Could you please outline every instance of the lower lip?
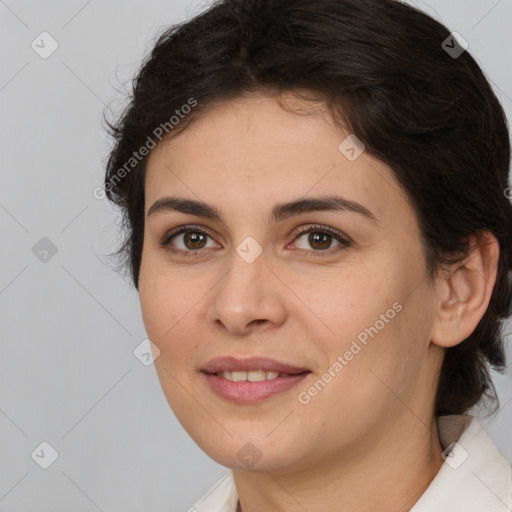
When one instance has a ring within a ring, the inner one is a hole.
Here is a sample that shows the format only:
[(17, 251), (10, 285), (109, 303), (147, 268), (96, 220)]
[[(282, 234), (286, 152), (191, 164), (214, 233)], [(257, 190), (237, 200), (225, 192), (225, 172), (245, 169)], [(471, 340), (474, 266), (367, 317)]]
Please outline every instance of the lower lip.
[(216, 394), (225, 399), (243, 404), (248, 404), (257, 402), (265, 399), (271, 396), (288, 390), (295, 386), (307, 376), (309, 372), (304, 373), (255, 382), (245, 381), (234, 382), (214, 374), (203, 373), (210, 387)]

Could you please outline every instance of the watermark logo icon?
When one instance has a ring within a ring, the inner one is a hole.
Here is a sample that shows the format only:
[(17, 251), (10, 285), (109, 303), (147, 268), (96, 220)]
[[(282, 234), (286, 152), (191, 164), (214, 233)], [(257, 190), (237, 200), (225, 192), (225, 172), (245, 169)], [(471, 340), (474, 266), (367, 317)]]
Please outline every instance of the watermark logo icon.
[(31, 48), (43, 59), (47, 59), (58, 49), (59, 45), (57, 41), (47, 32), (43, 31), (33, 40), (31, 44)]
[(47, 442), (43, 441), (35, 448), (31, 454), (32, 459), (43, 469), (47, 469), (57, 460), (58, 456), (58, 452)]
[(248, 263), (252, 263), (262, 253), (263, 249), (259, 243), (252, 237), (248, 236), (238, 245), (236, 251), (242, 259)]
[(150, 340), (146, 338), (135, 348), (133, 352), (136, 358), (145, 366), (150, 366), (160, 356), (161, 352), (159, 348)]
[(51, 260), (57, 252), (57, 247), (50, 239), (46, 237), (42, 237), (32, 248), (32, 252), (42, 263), (46, 263)]
[(338, 147), (339, 151), (350, 161), (355, 161), (365, 150), (365, 145), (355, 134), (351, 134), (341, 142)]
[(248, 441), (237, 453), (237, 457), (247, 468), (251, 468), (255, 466), (259, 461), (262, 457), (261, 451), (252, 443)]
[(442, 457), (446, 462), (452, 469), (456, 469), (459, 467), (468, 459), (469, 455), (467, 451), (457, 442), (452, 442), (442, 453)]
[(441, 47), (454, 59), (458, 58), (469, 46), (469, 43), (457, 32), (453, 32), (442, 42)]

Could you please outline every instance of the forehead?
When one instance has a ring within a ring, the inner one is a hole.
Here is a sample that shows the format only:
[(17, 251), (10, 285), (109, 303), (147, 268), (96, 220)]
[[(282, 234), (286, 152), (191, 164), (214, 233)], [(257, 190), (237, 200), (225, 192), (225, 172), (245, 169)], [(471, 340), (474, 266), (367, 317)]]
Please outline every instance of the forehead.
[(224, 210), (269, 212), (273, 205), (302, 197), (336, 194), (367, 205), (377, 217), (385, 211), (390, 215), (412, 214), (405, 195), (388, 166), (365, 151), (352, 161), (339, 148), (349, 134), (335, 125), (326, 108), (319, 104), (309, 103), (292, 96), (284, 97), (284, 104), (290, 111), (284, 110), (275, 98), (267, 96), (250, 96), (221, 104), (203, 114), (180, 134), (158, 145), (149, 156), (146, 177), (146, 214), (153, 203), (162, 196), (168, 195), (200, 199)]

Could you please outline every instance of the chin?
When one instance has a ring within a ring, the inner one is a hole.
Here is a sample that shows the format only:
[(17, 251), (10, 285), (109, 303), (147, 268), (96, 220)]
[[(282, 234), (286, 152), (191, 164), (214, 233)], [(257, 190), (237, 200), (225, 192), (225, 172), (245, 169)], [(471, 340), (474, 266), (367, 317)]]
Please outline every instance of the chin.
[(275, 436), (275, 439), (265, 438), (269, 430), (266, 430), (264, 434), (251, 436), (246, 434), (242, 435), (235, 435), (231, 438), (227, 434), (222, 436), (225, 443), (220, 444), (217, 437), (213, 443), (211, 438), (205, 438), (203, 434), (200, 439), (191, 435), (198, 446), (212, 459), (220, 465), (230, 468), (258, 472), (276, 471), (291, 468), (300, 463), (301, 455), (297, 450), (298, 446), (304, 447), (303, 443), (293, 442), (288, 436), (284, 437)]

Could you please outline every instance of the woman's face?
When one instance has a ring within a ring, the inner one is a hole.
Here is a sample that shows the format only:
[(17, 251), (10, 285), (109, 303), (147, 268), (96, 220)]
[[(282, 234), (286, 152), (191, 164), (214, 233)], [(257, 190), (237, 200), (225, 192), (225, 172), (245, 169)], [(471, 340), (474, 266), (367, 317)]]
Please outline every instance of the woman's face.
[[(285, 111), (271, 97), (257, 96), (222, 104), (165, 144), (158, 145), (149, 156), (145, 188), (146, 219), (139, 288), (143, 318), (148, 336), (161, 352), (155, 363), (164, 394), (181, 424), (207, 454), (224, 466), (264, 470), (301, 467), (341, 456), (354, 457), (378, 442), (380, 433), (412, 428), (432, 421), (433, 403), (442, 351), (430, 342), (436, 302), (435, 289), (429, 286), (416, 218), (389, 167), (363, 151), (318, 110), (305, 116)], [(319, 201), (337, 196), (338, 208), (322, 206)], [(153, 208), (154, 203), (170, 197), (183, 201)], [(287, 105), (307, 106), (289, 95)]]

